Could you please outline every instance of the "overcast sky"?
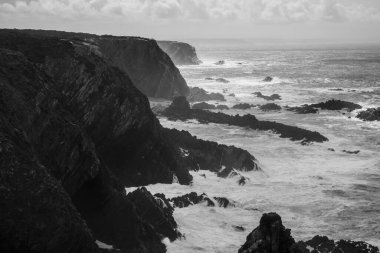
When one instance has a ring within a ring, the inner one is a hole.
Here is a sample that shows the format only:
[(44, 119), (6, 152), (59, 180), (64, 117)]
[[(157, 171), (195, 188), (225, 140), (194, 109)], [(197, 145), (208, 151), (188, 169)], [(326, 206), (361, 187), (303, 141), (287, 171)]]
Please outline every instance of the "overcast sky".
[(4, 28), (31, 28), (89, 32), (100, 34), (135, 35), (159, 39), (226, 38), (278, 39), (287, 40), (321, 40), (343, 42), (380, 42), (380, 0), (0, 0), (0, 26)]

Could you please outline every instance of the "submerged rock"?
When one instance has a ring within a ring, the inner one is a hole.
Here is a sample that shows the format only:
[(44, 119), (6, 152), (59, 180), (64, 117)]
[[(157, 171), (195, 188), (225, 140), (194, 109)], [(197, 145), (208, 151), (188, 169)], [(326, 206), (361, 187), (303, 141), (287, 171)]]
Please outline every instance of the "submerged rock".
[(217, 93), (210, 93), (201, 88), (196, 87), (192, 87), (191, 89), (190, 87), (190, 93), (187, 98), (188, 100), (192, 102), (205, 101), (216, 100), (221, 101), (225, 101), (225, 96), (224, 98), (223, 94)]
[(198, 65), (202, 63), (199, 59), (196, 53), (196, 51), (194, 47), (187, 43), (174, 41), (157, 41), (157, 42), (159, 46), (164, 52), (168, 54), (172, 61), (177, 65)]
[(225, 61), (224, 60), (220, 60), (214, 63), (216, 65), (224, 65), (225, 63)]
[(215, 80), (215, 81), (223, 83), (228, 83), (231, 81), (226, 80), (228, 79), (222, 78), (218, 78), (216, 79)]
[(269, 76), (266, 77), (262, 80), (265, 82), (269, 82), (273, 81), (273, 78)]
[(173, 103), (161, 114), (171, 119), (180, 119), (178, 120), (196, 119), (202, 123), (212, 123), (233, 125), (242, 127), (246, 127), (257, 130), (269, 130), (279, 134), (281, 138), (289, 138), (295, 141), (302, 141), (303, 143), (318, 142), (323, 142), (329, 140), (318, 132), (303, 129), (296, 127), (269, 121), (258, 121), (254, 115), (247, 114), (242, 116), (238, 115), (233, 116), (219, 112), (217, 113), (202, 110), (190, 109), (189, 104), (184, 97), (178, 97), (173, 100)]
[(357, 116), (356, 117), (365, 121), (380, 121), (380, 107), (376, 108), (370, 108), (364, 111), (359, 112)]
[(252, 94), (255, 94), (257, 97), (262, 98), (269, 101), (280, 100), (281, 100), (281, 96), (277, 94), (273, 94), (269, 96), (264, 95), (260, 92), (256, 92)]
[(352, 151), (346, 150), (342, 150), (342, 152), (349, 154), (357, 154), (361, 151), (359, 150)]
[(240, 253), (313, 253), (317, 252), (334, 253), (338, 252), (343, 253), (378, 253), (379, 249), (376, 247), (364, 242), (358, 241), (360, 242), (341, 240), (337, 241), (331, 240), (325, 236), (316, 236), (310, 240), (305, 242), (302, 241), (296, 242), (291, 235), (291, 231), (283, 226), (281, 218), (277, 213), (264, 213), (260, 221), (260, 225), (256, 228), (248, 235), (244, 244), (238, 251)]
[(269, 104), (261, 105), (259, 108), (263, 111), (270, 111), (281, 110), (281, 106), (278, 105), (274, 103), (267, 103)]

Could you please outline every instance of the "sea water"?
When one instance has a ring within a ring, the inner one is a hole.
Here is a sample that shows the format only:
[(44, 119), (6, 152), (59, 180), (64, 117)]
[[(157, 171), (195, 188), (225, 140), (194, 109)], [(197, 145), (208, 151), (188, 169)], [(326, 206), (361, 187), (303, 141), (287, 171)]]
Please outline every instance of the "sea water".
[[(190, 187), (177, 184), (166, 185), (160, 184), (147, 186), (152, 193), (163, 193), (170, 198), (191, 192), (204, 193), (212, 197), (225, 197), (236, 202), (236, 207), (208, 207), (202, 204), (175, 210), (174, 215), (184, 238), (167, 244), (168, 252), (236, 252), (245, 241), (246, 236), (258, 225), (262, 213), (274, 211), (280, 214), (285, 226), (292, 229), (292, 234), (296, 240), (307, 240), (316, 235), (325, 235), (333, 239), (363, 240), (380, 247), (380, 122), (364, 122), (354, 117), (360, 109), (352, 112), (338, 111), (322, 111), (316, 114), (297, 114), (284, 110), (277, 112), (263, 112), (257, 108), (246, 110), (224, 110), (229, 114), (254, 114), (259, 120), (270, 120), (319, 132), (328, 138), (328, 142), (303, 145), (269, 132), (216, 124), (200, 124), (196, 121), (180, 122), (159, 118), (164, 127), (186, 130), (199, 138), (247, 149), (258, 161), (263, 171), (242, 173), (250, 179), (245, 186), (238, 185), (237, 178), (219, 178), (213, 173), (206, 171), (192, 172), (194, 179)], [(258, 46), (252, 43), (235, 43), (193, 42), (203, 63), (199, 65), (179, 67), (189, 86), (198, 86), (210, 92), (224, 93), (227, 102), (213, 101), (209, 103), (232, 105), (239, 103), (264, 104), (269, 102), (251, 93), (260, 91), (265, 95), (278, 94), (283, 98), (274, 102), (282, 106), (297, 106), (307, 103), (323, 102), (333, 98), (357, 103), (366, 108), (380, 106), (380, 48), (375, 46), (312, 46), (278, 45), (273, 47)], [(222, 83), (206, 78), (226, 78), (230, 83)], [(347, 154), (342, 150), (361, 151), (357, 154)], [(274, 77), (270, 83), (262, 80), (267, 76)], [(218, 60), (225, 60), (225, 65), (214, 65)], [(236, 231), (236, 226), (245, 227), (245, 231)]]

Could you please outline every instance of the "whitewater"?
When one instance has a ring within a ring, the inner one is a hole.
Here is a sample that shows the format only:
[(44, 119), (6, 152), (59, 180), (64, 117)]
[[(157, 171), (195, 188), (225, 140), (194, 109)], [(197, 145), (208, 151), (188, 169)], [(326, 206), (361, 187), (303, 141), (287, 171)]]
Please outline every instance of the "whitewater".
[[(153, 193), (163, 193), (168, 197), (179, 196), (193, 191), (215, 197), (225, 197), (236, 202), (236, 207), (208, 207), (202, 204), (174, 210), (174, 217), (184, 238), (167, 244), (168, 252), (236, 252), (245, 241), (246, 236), (257, 226), (262, 213), (274, 211), (281, 215), (285, 227), (292, 229), (292, 234), (296, 240), (307, 240), (316, 235), (325, 235), (333, 239), (363, 240), (380, 247), (380, 122), (365, 122), (355, 118), (359, 110), (351, 112), (341, 111), (321, 111), (317, 114), (296, 114), (283, 109), (279, 112), (264, 112), (256, 107), (246, 110), (223, 110), (229, 114), (253, 114), (260, 120), (270, 120), (319, 132), (328, 138), (328, 142), (307, 145), (281, 138), (273, 133), (217, 124), (201, 124), (196, 121), (170, 121), (163, 117), (158, 118), (164, 127), (185, 130), (199, 138), (246, 149), (257, 159), (262, 171), (241, 173), (250, 180), (242, 187), (237, 182), (238, 178), (219, 178), (214, 173), (206, 171), (191, 172), (194, 178), (190, 186), (175, 184), (159, 184), (146, 186)], [(267, 48), (246, 42), (220, 43), (200, 41), (192, 41), (203, 64), (193, 66), (181, 66), (180, 70), (189, 86), (202, 88), (210, 92), (220, 92), (227, 98), (225, 102), (210, 101), (210, 103), (232, 106), (239, 103), (247, 103), (261, 105), (269, 102), (251, 93), (261, 92), (265, 95), (278, 94), (283, 98), (274, 102), (282, 107), (323, 102), (333, 98), (360, 104), (363, 108), (380, 107), (380, 49), (373, 46), (289, 46), (279, 45)], [(223, 83), (205, 78), (226, 78), (230, 83)], [(361, 151), (357, 154), (347, 154), (343, 150)], [(270, 83), (262, 80), (267, 76), (274, 77)], [(214, 65), (218, 60), (225, 60), (225, 65)], [(244, 227), (245, 231), (237, 230), (236, 226)]]

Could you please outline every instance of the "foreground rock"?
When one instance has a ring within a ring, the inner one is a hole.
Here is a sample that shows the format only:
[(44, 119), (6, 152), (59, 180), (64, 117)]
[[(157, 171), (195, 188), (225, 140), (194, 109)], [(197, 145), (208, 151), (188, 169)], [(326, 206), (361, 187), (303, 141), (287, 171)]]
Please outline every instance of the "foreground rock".
[(263, 111), (276, 111), (281, 110), (281, 106), (278, 105), (274, 103), (267, 103), (269, 104), (261, 105), (259, 108)]
[(252, 94), (255, 94), (257, 97), (262, 98), (268, 101), (281, 100), (281, 96), (277, 94), (273, 94), (269, 96), (265, 95), (264, 95), (260, 92), (256, 92)]
[[(243, 171), (256, 171), (261, 170), (257, 164), (255, 157), (245, 150), (232, 146), (228, 146), (209, 141), (198, 139), (186, 131), (181, 131), (174, 129), (164, 129), (165, 137), (170, 140), (182, 150), (184, 159), (187, 159), (188, 169), (193, 170), (209, 170), (216, 173), (222, 177), (228, 177), (234, 170)], [(221, 170), (225, 173), (220, 174)]]
[(169, 57), (159, 46), (155, 40), (137, 37), (117, 36), (112, 36), (106, 35), (100, 36), (92, 34), (64, 32), (60, 31), (32, 30), (1, 30), (2, 34), (8, 33), (28, 35), (32, 37), (40, 37), (62, 39), (70, 41), (73, 44), (84, 46), (92, 53), (101, 57), (109, 64), (116, 67), (126, 74), (137, 88), (146, 95), (150, 97), (171, 99), (176, 96), (180, 95), (187, 96), (189, 93), (189, 87), (177, 68)]
[(334, 253), (338, 252), (343, 253), (378, 253), (379, 249), (376, 247), (364, 242), (347, 241), (343, 240), (335, 242), (326, 237), (316, 236), (310, 240), (305, 242), (301, 241), (297, 243), (291, 235), (291, 231), (283, 226), (281, 218), (277, 213), (265, 213), (260, 220), (260, 225), (251, 232), (247, 237), (245, 244), (239, 249), (238, 253), (306, 253), (317, 252)]
[(213, 100), (222, 101), (226, 101), (225, 97), (222, 94), (218, 93), (210, 93), (201, 88), (196, 87), (192, 87), (191, 89), (190, 87), (190, 93), (187, 98), (189, 101), (194, 102), (208, 101)]
[(268, 121), (258, 121), (255, 116), (249, 114), (241, 116), (237, 115), (233, 116), (221, 113), (215, 113), (207, 111), (192, 109), (190, 109), (190, 106), (185, 97), (178, 97), (173, 100), (172, 104), (161, 114), (171, 119), (179, 120), (196, 119), (202, 123), (212, 123), (233, 125), (243, 127), (248, 127), (255, 130), (270, 130), (280, 135), (281, 138), (289, 138), (295, 141), (302, 141), (304, 144), (312, 142), (323, 142), (329, 140), (319, 133), (292, 126), (290, 126), (279, 123)]
[(162, 50), (169, 55), (169, 56), (176, 65), (198, 65), (203, 62), (199, 60), (194, 47), (187, 43), (180, 42), (174, 41), (158, 41), (157, 43)]
[(365, 121), (380, 121), (380, 107), (376, 108), (370, 108), (364, 111), (359, 112), (357, 116), (356, 117)]

